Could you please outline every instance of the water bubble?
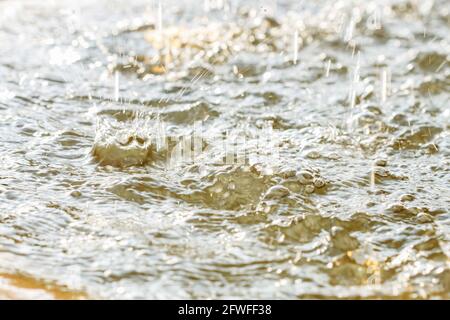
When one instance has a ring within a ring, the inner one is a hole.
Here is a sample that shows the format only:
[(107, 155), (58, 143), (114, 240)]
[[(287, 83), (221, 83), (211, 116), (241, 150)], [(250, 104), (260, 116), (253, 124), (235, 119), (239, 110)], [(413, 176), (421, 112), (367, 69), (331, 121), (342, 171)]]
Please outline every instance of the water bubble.
[(81, 196), (82, 194), (80, 191), (76, 190), (74, 192), (73, 190), (70, 194), (71, 196), (77, 198)]
[(399, 203), (395, 203), (388, 206), (387, 210), (394, 213), (400, 213), (407, 210), (407, 209), (403, 204)]
[(313, 159), (317, 159), (321, 157), (320, 153), (317, 151), (313, 151), (315, 150), (308, 152), (306, 155), (307, 158)]
[(433, 222), (433, 217), (431, 215), (424, 212), (420, 212), (417, 216), (416, 218), (418, 222), (423, 223), (429, 223)]
[(325, 186), (325, 182), (324, 179), (320, 178), (315, 178), (313, 184), (314, 182), (314, 186), (317, 188), (321, 188)]
[(312, 183), (314, 178), (312, 174), (308, 171), (301, 171), (297, 173), (296, 176), (298, 180), (301, 184), (310, 184)]
[(411, 194), (404, 194), (400, 196), (400, 201), (404, 202), (407, 201), (411, 201), (415, 200), (415, 196)]

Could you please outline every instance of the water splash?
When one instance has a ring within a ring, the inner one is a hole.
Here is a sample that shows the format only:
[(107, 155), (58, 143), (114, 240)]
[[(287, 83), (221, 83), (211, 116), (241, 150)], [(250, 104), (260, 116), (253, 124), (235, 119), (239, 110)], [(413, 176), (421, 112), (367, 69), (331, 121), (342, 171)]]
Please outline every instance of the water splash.
[(297, 64), (298, 56), (298, 48), (299, 50), (298, 38), (299, 36), (298, 31), (297, 29), (294, 33), (293, 38), (293, 59), (292, 57), (293, 64)]

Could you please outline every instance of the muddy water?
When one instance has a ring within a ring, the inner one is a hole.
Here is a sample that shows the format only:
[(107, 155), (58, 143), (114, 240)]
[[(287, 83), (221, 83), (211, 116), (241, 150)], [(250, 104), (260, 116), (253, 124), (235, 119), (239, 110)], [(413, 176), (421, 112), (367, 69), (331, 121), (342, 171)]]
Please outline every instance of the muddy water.
[(94, 1), (0, 1), (0, 297), (114, 298), (450, 298), (450, 250), (449, 185), (450, 181), (449, 106), (449, 7), (447, 1), (241, 1)]

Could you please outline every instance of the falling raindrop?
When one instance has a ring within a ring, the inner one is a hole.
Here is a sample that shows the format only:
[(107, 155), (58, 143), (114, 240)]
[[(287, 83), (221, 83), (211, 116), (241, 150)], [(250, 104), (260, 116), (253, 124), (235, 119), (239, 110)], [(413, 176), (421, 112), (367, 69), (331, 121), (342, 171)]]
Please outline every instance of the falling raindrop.
[(328, 59), (326, 68), (326, 72), (325, 76), (328, 77), (329, 77), (330, 69), (331, 65), (331, 61), (332, 60)]
[(298, 32), (297, 29), (294, 33), (293, 44), (293, 64), (297, 64), (298, 56)]
[(352, 110), (355, 106), (356, 102), (356, 92), (357, 86), (359, 82), (360, 78), (360, 53), (358, 50), (357, 60), (355, 68), (353, 73), (353, 77), (350, 88), (350, 96), (349, 94), (350, 100), (350, 104)]

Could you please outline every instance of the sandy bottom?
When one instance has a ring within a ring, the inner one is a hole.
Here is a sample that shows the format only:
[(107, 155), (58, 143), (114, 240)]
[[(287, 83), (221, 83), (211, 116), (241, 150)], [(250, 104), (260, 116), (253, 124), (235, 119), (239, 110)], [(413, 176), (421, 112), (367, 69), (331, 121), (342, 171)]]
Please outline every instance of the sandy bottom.
[(75, 299), (84, 299), (86, 298), (85, 294), (78, 292), (70, 292), (65, 290), (65, 288), (47, 284), (35, 279), (24, 276), (7, 274), (0, 274), (0, 299), (4, 300), (17, 299), (54, 299), (58, 300)]

